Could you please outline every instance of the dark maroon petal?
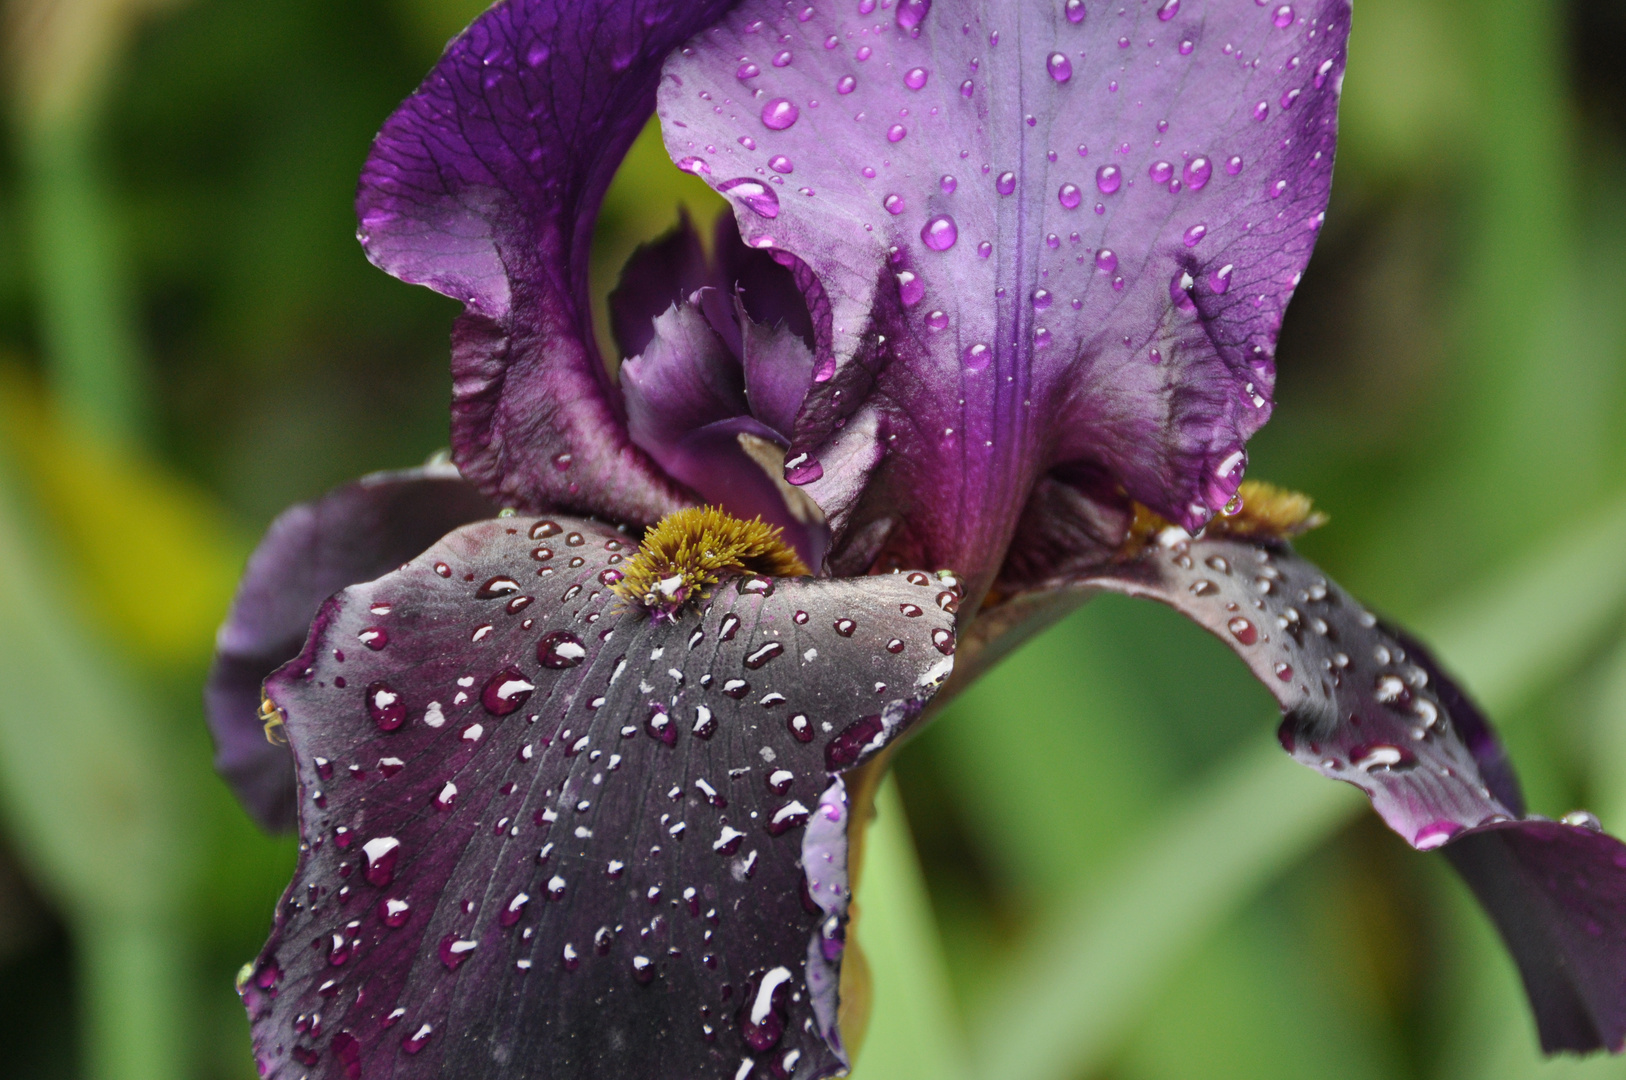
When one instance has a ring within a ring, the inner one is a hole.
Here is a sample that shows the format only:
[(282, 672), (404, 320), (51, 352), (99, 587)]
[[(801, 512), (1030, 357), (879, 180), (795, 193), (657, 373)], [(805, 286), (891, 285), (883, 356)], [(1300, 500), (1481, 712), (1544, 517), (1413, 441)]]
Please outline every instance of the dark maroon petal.
[(1058, 5), (995, 0), (967, 5), (914, 5), (865, 15), (857, 5), (792, 6), (749, 0), (668, 62), (658, 105), (668, 148), (732, 201), (746, 244), (794, 255), (820, 285), (810, 298), (821, 366), (789, 451), (792, 470), (841, 528), (836, 565), (859, 566), (872, 547), (909, 562), (967, 570), (975, 596), (995, 571), (1036, 478), (1055, 466), (1090, 465), (1169, 518), (1196, 527), (1228, 502), (1243, 474), (1245, 440), (1269, 416), (1276, 337), (1284, 308), (1308, 260), (1326, 204), (1349, 13), (1345, 0), (1262, 6), (1251, 3), (1136, 4), (1073, 22)]
[(1527, 820), (1494, 824), (1466, 834), (1445, 847), (1445, 853), (1491, 915), (1518, 964), (1535, 1014), (1544, 1051), (1587, 1052), (1603, 1048), (1619, 1053), (1626, 1044), (1626, 846), (1613, 837), (1580, 825)]
[(1371, 613), (1285, 545), (1263, 545), (1225, 538), (1190, 540), (1173, 529), (1167, 542), (1155, 542), (1137, 559), (1102, 567), (1073, 579), (1077, 585), (1151, 598), (1168, 604), (1226, 642), (1276, 698), (1285, 715), (1278, 738), (1300, 763), (1365, 790), (1388, 825), (1417, 849), (1436, 849), (1466, 829), (1518, 815), (1521, 807), (1500, 797), (1517, 795), (1509, 777), (1482, 773), (1481, 761), (1505, 770), (1505, 762), (1485, 720), (1417, 645), (1388, 631)]
[(1224, 539), (1189, 540), (1174, 533), (1133, 560), (1080, 575), (1071, 584), (1157, 599), (1182, 612), (1226, 642), (1276, 697), (1286, 715), (1278, 734), (1283, 745), (1299, 762), (1364, 790), (1388, 825), (1419, 850), (1444, 848), (1497, 924), (1520, 967), (1546, 1051), (1620, 1049), (1626, 1038), (1626, 845), (1600, 832), (1590, 815), (1578, 815), (1574, 824), (1523, 818), (1523, 798), (1502, 746), (1482, 714), (1414, 639), (1383, 624), (1286, 546)]
[[(322, 601), (345, 586), (374, 578), (400, 566), (457, 526), (494, 515), (497, 509), (449, 465), (375, 474), (335, 490), (315, 502), (293, 506), (273, 522), (248, 563), (227, 619), (217, 634), (217, 650), (205, 693), (206, 714), (216, 746), (216, 766), (257, 821), (267, 829), (286, 830), (295, 825), (295, 790), (292, 759), (285, 745), (268, 742), (259, 710), (262, 680), (301, 651), (312, 619)], [(365, 642), (351, 644), (353, 652), (367, 649)]]
[(727, 9), (726, 0), (507, 0), (483, 14), (453, 43), (415, 94), (385, 123), (362, 174), (357, 204), (362, 242), (372, 262), (403, 280), (427, 285), (466, 304), (453, 337), (453, 453), (465, 475), (505, 505), (573, 507), (628, 522), (652, 522), (686, 499), (628, 440), (610, 379), (593, 343), (586, 274), (594, 220), (612, 174), (651, 111), (662, 56)]
[(711, 284), (710, 271), (701, 242), (686, 212), (680, 210), (680, 224), (657, 240), (637, 248), (624, 266), (617, 287), (609, 294), (608, 301), (612, 331), (623, 358), (637, 356), (646, 349), (654, 335), (653, 320), (701, 287)]
[[(301, 787), (302, 858), (268, 944), (243, 986), (265, 1075), (340, 1077), (341, 1048), (370, 1077), (576, 1077), (735, 1078), (748, 1057), (761, 1076), (827, 1077), (845, 1065), (833, 1013), (846, 905), (844, 794), (829, 772), (862, 762), (911, 723), (952, 666), (933, 636), (953, 633), (953, 617), (931, 602), (944, 583), (926, 573), (847, 580), (747, 578), (718, 585), (704, 611), (658, 622), (612, 596), (607, 584), (635, 545), (626, 535), (583, 519), (502, 518), (459, 529), (399, 572), (347, 590), (324, 606), (305, 652), (268, 681), (269, 695), (284, 711)], [(375, 621), (391, 632), (382, 651), (344, 647)]]

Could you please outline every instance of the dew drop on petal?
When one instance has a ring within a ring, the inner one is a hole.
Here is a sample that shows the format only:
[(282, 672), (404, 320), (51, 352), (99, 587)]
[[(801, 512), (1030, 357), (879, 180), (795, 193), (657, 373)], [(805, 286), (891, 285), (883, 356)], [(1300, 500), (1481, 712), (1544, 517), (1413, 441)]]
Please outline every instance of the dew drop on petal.
[(901, 214), (906, 208), (906, 203), (904, 199), (900, 194), (892, 193), (884, 197), (882, 204), (889, 214), (896, 215)]
[(841, 77), (837, 82), (836, 87), (838, 94), (844, 95), (852, 93), (856, 88), (856, 78), (849, 74)]
[(1223, 294), (1228, 291), (1234, 267), (1233, 263), (1225, 265), (1211, 272), (1208, 279), (1211, 290), (1217, 294)]
[(907, 128), (901, 124), (893, 124), (888, 129), (886, 134), (888, 142), (895, 143), (903, 139), (907, 134)]
[(1275, 26), (1279, 28), (1285, 28), (1293, 24), (1294, 18), (1294, 12), (1290, 5), (1281, 5), (1273, 14), (1272, 21)]
[(741, 65), (736, 72), (736, 76), (739, 80), (744, 81), (760, 75), (760, 69), (758, 65), (748, 62)]
[(719, 193), (736, 197), (758, 216), (769, 219), (778, 217), (780, 206), (778, 197), (771, 187), (753, 178), (743, 177), (723, 182), (717, 186)]
[(895, 16), (898, 27), (907, 31), (912, 30), (921, 25), (931, 8), (931, 0), (900, 0)]
[(768, 167), (778, 173), (785, 174), (791, 174), (794, 170), (794, 166), (790, 158), (784, 155), (776, 155), (769, 160)]
[(1160, 21), (1166, 22), (1174, 18), (1180, 8), (1181, 0), (1164, 0), (1164, 2), (1159, 8), (1157, 12), (1157, 16)]
[(1065, 83), (1071, 78), (1073, 71), (1069, 58), (1063, 53), (1058, 51), (1050, 54), (1046, 62), (1046, 69), (1053, 80), (1058, 83)]
[(974, 92), (974, 84), (972, 80), (968, 79), (961, 84), (960, 89), (961, 96), (968, 99), (972, 97)]
[(1182, 237), (1183, 243), (1188, 248), (1196, 246), (1206, 234), (1207, 228), (1205, 224), (1199, 223), (1187, 228)]
[(1148, 170), (1148, 176), (1153, 182), (1161, 185), (1166, 184), (1174, 176), (1174, 169), (1171, 163), (1160, 160), (1152, 164)]
[(1066, 17), (1069, 22), (1076, 25), (1085, 19), (1086, 11), (1084, 0), (1066, 0), (1064, 7)]
[(1118, 259), (1115, 253), (1109, 249), (1103, 248), (1096, 253), (1095, 264), (1101, 272), (1110, 274), (1114, 272), (1118, 265)]
[(929, 248), (935, 251), (947, 251), (955, 245), (958, 235), (957, 226), (952, 216), (945, 214), (940, 214), (929, 219), (923, 227), (921, 233), (922, 241)]
[(1108, 164), (1100, 167), (1096, 174), (1096, 184), (1099, 191), (1104, 194), (1111, 194), (1119, 190), (1122, 180), (1121, 170), (1115, 165)]
[(1242, 171), (1243, 165), (1243, 159), (1239, 156), (1232, 156), (1225, 162), (1225, 167), (1227, 174), (1233, 176), (1237, 175)]
[(1008, 196), (1014, 193), (1016, 185), (1016, 180), (1014, 172), (1007, 171), (1000, 174), (996, 179), (996, 191), (1002, 196)]
[(1058, 191), (1058, 200), (1064, 208), (1073, 209), (1079, 206), (1082, 201), (1082, 192), (1077, 185), (1069, 182), (1062, 184)]
[(940, 189), (945, 194), (951, 194), (957, 189), (957, 180), (953, 175), (945, 174), (940, 178), (939, 185)]
[(777, 131), (788, 129), (796, 122), (799, 116), (799, 110), (795, 104), (786, 98), (774, 98), (764, 105), (761, 111), (761, 120), (765, 127)]
[(964, 366), (971, 371), (981, 371), (987, 368), (992, 358), (992, 351), (988, 345), (983, 343), (975, 343), (966, 348), (964, 352)]
[(924, 320), (928, 329), (935, 332), (946, 329), (949, 324), (949, 319), (946, 313), (940, 310), (934, 310), (927, 315)]
[(1187, 162), (1183, 171), (1184, 184), (1192, 190), (1199, 190), (1206, 185), (1212, 174), (1212, 162), (1205, 156), (1199, 156)]
[(916, 274), (910, 271), (901, 271), (896, 275), (899, 291), (900, 300), (905, 307), (912, 306), (920, 301), (924, 295), (924, 286)]
[(904, 83), (909, 89), (919, 91), (928, 84), (929, 72), (925, 67), (915, 67), (904, 74)]

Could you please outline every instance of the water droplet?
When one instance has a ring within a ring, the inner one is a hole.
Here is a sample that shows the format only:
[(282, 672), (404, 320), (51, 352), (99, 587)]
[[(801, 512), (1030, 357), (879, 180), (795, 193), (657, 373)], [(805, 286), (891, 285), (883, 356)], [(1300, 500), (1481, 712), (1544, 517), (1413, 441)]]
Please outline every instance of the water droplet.
[(1212, 174), (1212, 162), (1205, 156), (1199, 156), (1187, 162), (1183, 171), (1184, 184), (1193, 191), (1201, 189), (1209, 180)]
[(582, 663), (586, 656), (586, 651), (579, 637), (569, 631), (557, 630), (544, 635), (539, 641), (537, 647), (537, 659), (544, 667), (557, 670), (574, 667)]
[(1049, 291), (1043, 288), (1036, 288), (1031, 295), (1031, 301), (1033, 308), (1037, 311), (1047, 310), (1053, 304), (1053, 296)]
[(377, 913), (380, 920), (388, 927), (395, 928), (405, 925), (410, 916), (410, 907), (406, 900), (395, 898), (387, 898), (380, 901), (377, 907)]
[(1000, 174), (996, 179), (996, 191), (1002, 196), (1008, 196), (1014, 193), (1016, 185), (1016, 178), (1014, 172), (1007, 171)]
[(1293, 9), (1288, 5), (1282, 5), (1275, 10), (1272, 17), (1273, 24), (1279, 28), (1285, 28), (1293, 24), (1294, 18)]
[(892, 193), (884, 197), (882, 204), (884, 209), (889, 213), (893, 215), (901, 214), (906, 208), (906, 201), (900, 194)]
[(782, 50), (774, 55), (772, 62), (773, 66), (777, 68), (782, 68), (790, 65), (793, 60), (793, 54), (788, 50)]
[(1105, 194), (1112, 194), (1118, 190), (1122, 181), (1121, 171), (1118, 166), (1109, 164), (1099, 167), (1096, 174), (1096, 185), (1099, 191)]
[(736, 72), (736, 78), (742, 81), (748, 80), (757, 76), (761, 73), (759, 66), (753, 63), (748, 62), (739, 66)]
[(512, 926), (519, 921), (530, 898), (525, 892), (518, 892), (499, 913), (498, 918), (499, 924), (504, 927)]
[(949, 324), (949, 319), (946, 313), (940, 310), (934, 310), (927, 315), (924, 320), (928, 330), (936, 332), (946, 329)]
[(1595, 815), (1585, 810), (1576, 810), (1564, 815), (1560, 820), (1563, 824), (1587, 829), (1594, 832), (1602, 832), (1603, 828), (1601, 823)]
[(401, 852), (401, 845), (397, 838), (387, 836), (374, 838), (366, 842), (362, 848), (366, 861), (365, 878), (370, 884), (380, 887), (387, 886), (393, 879), (393, 874)]
[(1239, 156), (1233, 156), (1228, 158), (1225, 164), (1225, 169), (1228, 175), (1234, 176), (1239, 174), (1243, 167), (1243, 159)]
[(761, 120), (765, 127), (776, 131), (785, 130), (793, 126), (799, 117), (799, 110), (794, 103), (785, 98), (774, 98), (764, 105), (761, 111)]
[(1230, 286), (1232, 274), (1234, 270), (1234, 264), (1226, 264), (1218, 269), (1211, 272), (1208, 279), (1209, 285), (1212, 291), (1217, 294), (1225, 294)]
[(1275, 199), (1280, 197), (1287, 189), (1288, 183), (1285, 179), (1279, 179), (1270, 186), (1268, 194), (1270, 198)]
[(447, 970), (455, 970), (477, 946), (477, 941), (461, 938), (454, 932), (442, 938), (438, 948), (439, 957)]
[(1182, 237), (1184, 245), (1189, 248), (1197, 245), (1206, 234), (1207, 228), (1205, 224), (1199, 223), (1192, 226), (1185, 231)]
[(1166, 22), (1172, 19), (1178, 13), (1181, 0), (1166, 0), (1159, 8), (1157, 12), (1157, 16), (1160, 21)]
[(499, 575), (489, 579), (476, 591), (476, 597), (480, 599), (490, 599), (510, 595), (519, 591), (520, 585), (513, 579), (505, 575)]
[(901, 124), (893, 124), (888, 129), (886, 134), (887, 140), (891, 143), (895, 143), (904, 138), (907, 134), (907, 130), (905, 126)]
[(756, 671), (775, 658), (783, 654), (784, 650), (783, 644), (777, 641), (771, 641), (761, 646), (747, 655), (744, 660), (745, 667)]
[(926, 246), (935, 251), (946, 251), (953, 247), (957, 240), (958, 230), (953, 217), (947, 214), (941, 214), (930, 218), (922, 228), (921, 237)]
[(1245, 645), (1252, 645), (1259, 639), (1255, 626), (1247, 619), (1240, 617), (1234, 617), (1227, 624), (1227, 628), (1238, 641)]
[(900, 0), (896, 13), (896, 22), (899, 27), (905, 30), (912, 30), (921, 25), (931, 8), (931, 0)]
[(510, 666), (492, 675), (488, 680), (481, 691), (481, 703), (488, 712), (495, 716), (505, 716), (519, 709), (536, 689), (517, 668)]
[(844, 95), (852, 93), (856, 88), (856, 78), (849, 74), (841, 77), (837, 82), (836, 87), (838, 94)]
[(406, 717), (406, 706), (399, 694), (383, 681), (378, 681), (369, 685), (365, 692), (366, 707), (370, 717), (381, 730), (392, 731), (400, 727)]
[(1115, 271), (1118, 265), (1118, 259), (1115, 253), (1109, 249), (1103, 248), (1096, 253), (1095, 264), (1100, 271), (1109, 274)]
[(1152, 164), (1148, 170), (1148, 176), (1153, 182), (1161, 185), (1167, 184), (1174, 174), (1173, 164), (1160, 160)]
[(1293, 679), (1294, 670), (1292, 666), (1284, 662), (1279, 662), (1274, 665), (1274, 672), (1277, 678), (1283, 682), (1289, 682)]
[(1064, 7), (1066, 17), (1069, 22), (1076, 25), (1084, 20), (1086, 12), (1084, 0), (1066, 0)]
[(929, 72), (925, 67), (915, 67), (904, 74), (904, 83), (909, 89), (918, 91), (924, 88), (927, 84)]
[(974, 92), (974, 84), (972, 80), (967, 79), (960, 85), (960, 92), (962, 97), (968, 99), (972, 97)]
[(1062, 184), (1058, 191), (1058, 200), (1064, 208), (1073, 209), (1080, 205), (1082, 198), (1082, 192), (1077, 185), (1069, 182)]
[(757, 215), (767, 219), (772, 219), (778, 217), (780, 204), (777, 195), (771, 187), (753, 178), (742, 177), (729, 180), (719, 184), (717, 190), (722, 194), (735, 196)]
[(1071, 78), (1073, 71), (1069, 58), (1063, 53), (1058, 51), (1050, 54), (1046, 62), (1046, 68), (1052, 79), (1058, 83), (1065, 83)]
[(978, 256), (985, 259), (991, 256), (993, 245), (988, 241), (983, 241), (978, 244), (977, 250)]
[(785, 174), (791, 174), (794, 170), (794, 166), (790, 158), (784, 155), (776, 155), (769, 159), (768, 164), (769, 168), (778, 173)]
[(992, 359), (992, 349), (984, 343), (974, 343), (966, 348), (964, 352), (964, 366), (971, 371), (982, 371), (988, 367)]
[(907, 307), (917, 303), (924, 297), (924, 286), (916, 274), (910, 271), (901, 271), (896, 275), (901, 303)]

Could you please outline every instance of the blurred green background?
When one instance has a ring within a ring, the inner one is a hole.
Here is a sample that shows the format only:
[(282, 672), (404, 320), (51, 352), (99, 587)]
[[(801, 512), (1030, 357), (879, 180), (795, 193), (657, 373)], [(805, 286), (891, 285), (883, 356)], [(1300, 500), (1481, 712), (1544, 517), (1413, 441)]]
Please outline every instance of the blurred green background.
[[(371, 136), (479, 0), (2, 0), (0, 157), (0, 1072), (7, 1077), (173, 1080), (254, 1076), (232, 974), (258, 949), (294, 858), (292, 841), (260, 836), (212, 774), (198, 697), (216, 625), (252, 542), (276, 511), (360, 473), (417, 462), (446, 441), (448, 301), (370, 269), (353, 239), (352, 194)], [(1007, 661), (900, 754), (860, 893), (859, 935), (876, 971), (877, 1004), (860, 1080), (976, 1080), (1626, 1077), (1622, 1061), (1541, 1062), (1514, 970), (1443, 860), (1410, 852), (1346, 790), (1297, 769), (1273, 745), (1274, 707), (1221, 646), (1159, 608), (1110, 598), (1092, 604)], [(1503, 725), (1535, 810), (1553, 816), (1582, 805), (1626, 829), (1626, 5), (1606, 0), (1358, 0), (1332, 212), (1282, 338), (1277, 418), (1252, 444), (1252, 474), (1312, 492), (1334, 521), (1300, 546), (1370, 604), (1424, 631)], [(645, 139), (624, 166), (601, 219), (594, 279), (602, 296), (631, 246), (670, 225), (680, 201), (708, 220), (719, 205)]]

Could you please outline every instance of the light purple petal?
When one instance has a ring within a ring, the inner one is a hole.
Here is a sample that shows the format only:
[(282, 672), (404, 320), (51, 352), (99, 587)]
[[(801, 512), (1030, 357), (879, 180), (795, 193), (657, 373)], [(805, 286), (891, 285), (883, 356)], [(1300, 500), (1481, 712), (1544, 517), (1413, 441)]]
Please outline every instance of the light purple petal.
[(320, 603), (338, 590), (397, 568), (457, 526), (496, 515), (496, 508), (449, 465), (374, 474), (339, 488), (313, 502), (292, 507), (274, 521), (250, 559), (228, 616), (218, 633), (215, 659), (205, 690), (206, 715), (216, 746), (216, 765), (250, 813), (265, 828), (275, 831), (291, 829), (296, 821), (293, 762), (286, 746), (268, 741), (259, 712), (262, 680), (300, 651)]
[(1546, 1050), (1620, 1049), (1626, 1037), (1626, 845), (1596, 830), (1595, 820), (1571, 824), (1526, 817), (1519, 787), (1499, 741), (1481, 713), (1416, 641), (1386, 626), (1287, 546), (1222, 539), (1189, 540), (1172, 535), (1136, 557), (1072, 577), (1069, 585), (1146, 597), (1170, 605), (1227, 643), (1277, 699), (1285, 716), (1278, 735), (1285, 749), (1301, 763), (1364, 790), (1389, 827), (1420, 851), (1443, 848), (1499, 926), (1522, 973)]
[(855, 545), (886, 548), (895, 558), (968, 571), (974, 596), (993, 574), (1035, 480), (1052, 466), (1094, 466), (1169, 519), (1197, 526), (1227, 502), (1242, 477), (1244, 441), (1269, 415), (1275, 341), (1284, 308), (1308, 260), (1327, 200), (1349, 9), (1344, 0), (1265, 6), (1246, 0), (1094, 7), (1077, 23), (1058, 5), (995, 0), (871, 11), (849, 4), (800, 7), (750, 0), (667, 62), (658, 105), (668, 150), (730, 199), (746, 243), (795, 255), (822, 287), (813, 308), (821, 369), (790, 448), (801, 479), (841, 528), (836, 563)]
[(652, 109), (661, 58), (728, 8), (727, 0), (506, 0), (482, 15), (454, 42), (415, 94), (384, 124), (362, 174), (357, 202), (362, 242), (372, 262), (403, 280), (427, 285), (466, 304), (453, 336), (453, 455), (466, 476), (504, 505), (572, 508), (630, 522), (651, 523), (686, 499), (628, 440), (610, 379), (593, 342), (586, 275), (594, 221), (611, 176)]
[[(300, 781), (301, 860), (266, 947), (243, 986), (262, 1070), (267, 1077), (550, 1078), (561, 1076), (734, 1080), (749, 1057), (760, 1076), (828, 1077), (846, 1064), (838, 1042), (822, 1038), (845, 922), (845, 845), (822, 824), (805, 829), (830, 798), (831, 774), (863, 762), (910, 725), (952, 667), (953, 617), (933, 600), (946, 586), (926, 573), (837, 581), (743, 578), (717, 586), (705, 610), (661, 623), (614, 597), (606, 586), (635, 544), (624, 534), (584, 519), (508, 517), (459, 529), (399, 572), (347, 590), (324, 606), (305, 652), (268, 681), (268, 694), (283, 710)], [(375, 625), (391, 635), (383, 650), (353, 647)], [(805, 973), (814, 948), (827, 965)]]

